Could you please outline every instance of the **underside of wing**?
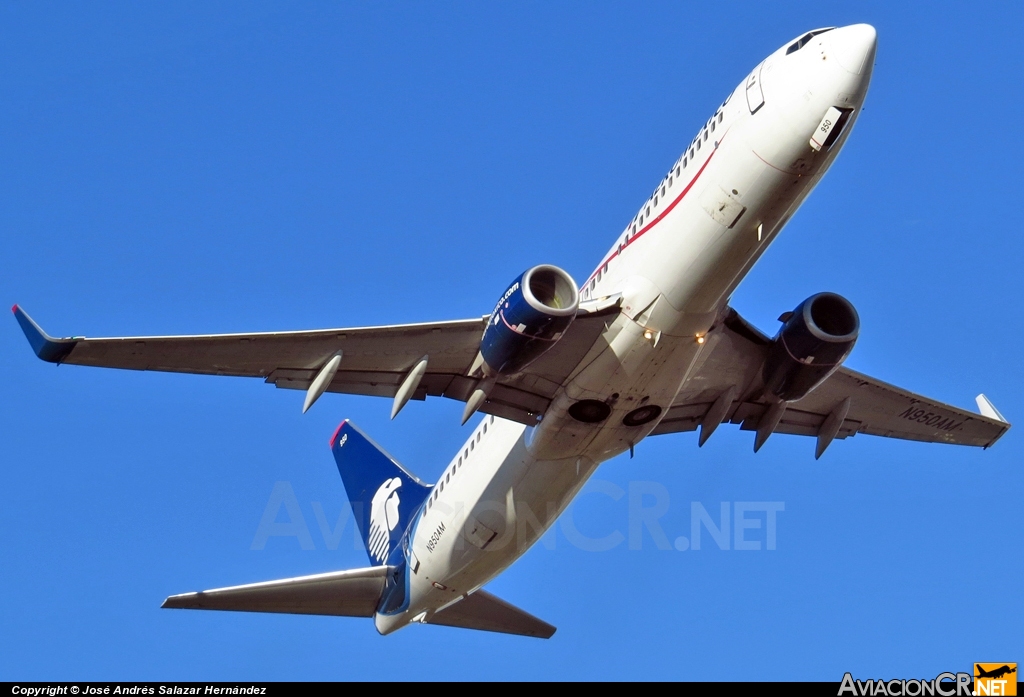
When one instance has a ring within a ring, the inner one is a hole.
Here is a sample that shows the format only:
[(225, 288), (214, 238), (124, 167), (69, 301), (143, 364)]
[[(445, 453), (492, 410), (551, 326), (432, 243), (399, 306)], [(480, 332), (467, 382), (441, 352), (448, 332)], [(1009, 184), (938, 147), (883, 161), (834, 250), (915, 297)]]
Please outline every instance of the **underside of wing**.
[[(442, 396), (465, 402), (477, 387), (478, 379), (469, 376), (487, 321), (487, 317), (442, 322), (324, 330), (205, 335), (92, 338), (81, 337), (55, 338), (46, 334), (20, 307), (14, 306), (15, 315), (38, 358), (54, 363), (113, 368), (261, 378), (279, 388), (307, 390), (336, 355), (342, 358), (322, 391), (394, 398), (414, 367), (426, 358), (426, 367), (408, 399), (422, 400), (429, 396)], [(605, 320), (619, 311), (616, 303), (581, 309), (576, 319), (553, 347), (521, 373), (499, 378), (479, 411), (531, 425), (543, 414), (558, 388), (605, 329)]]
[[(845, 438), (861, 433), (910, 440), (989, 447), (1011, 426), (979, 395), (979, 405), (988, 415), (971, 412), (924, 397), (841, 366), (837, 371), (803, 398), (786, 404), (770, 433), (785, 433), (817, 437), (819, 441), (818, 456), (833, 438)], [(759, 431), (774, 403), (763, 395), (761, 372), (771, 341), (729, 308), (716, 330), (709, 334), (709, 344), (700, 363), (653, 434), (711, 429), (723, 422), (739, 425), (742, 430)], [(713, 413), (717, 402), (721, 407), (721, 417)]]
[(234, 334), (97, 338), (73, 337), (58, 340), (48, 336), (17, 306), (14, 311), (39, 358), (56, 363), (100, 367), (264, 378), (269, 382), (288, 381), (290, 370), (310, 379), (337, 351), (344, 351), (346, 370), (354, 372), (400, 372), (408, 369), (409, 362), (429, 354), (436, 371), (456, 374), (466, 371), (473, 360), (484, 323), (483, 319), (359, 328)]
[(389, 567), (379, 566), (264, 582), (171, 596), (164, 601), (162, 608), (216, 610), (365, 617), (373, 616), (382, 593)]

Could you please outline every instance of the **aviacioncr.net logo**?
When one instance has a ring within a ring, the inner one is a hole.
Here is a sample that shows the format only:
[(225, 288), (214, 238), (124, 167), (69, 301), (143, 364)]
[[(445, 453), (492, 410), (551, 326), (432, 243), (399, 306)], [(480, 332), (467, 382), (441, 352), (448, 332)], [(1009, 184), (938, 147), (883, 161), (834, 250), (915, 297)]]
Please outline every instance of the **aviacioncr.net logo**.
[(975, 682), (974, 695), (987, 697), (991, 695), (1006, 696), (1017, 696), (1017, 663), (974, 663), (974, 676)]
[(971, 674), (964, 672), (943, 672), (932, 680), (918, 679), (892, 679), (888, 680), (872, 679), (864, 681), (854, 679), (850, 672), (844, 673), (838, 696), (851, 695), (857, 697), (887, 696), (892, 697), (934, 697), (971, 697)]

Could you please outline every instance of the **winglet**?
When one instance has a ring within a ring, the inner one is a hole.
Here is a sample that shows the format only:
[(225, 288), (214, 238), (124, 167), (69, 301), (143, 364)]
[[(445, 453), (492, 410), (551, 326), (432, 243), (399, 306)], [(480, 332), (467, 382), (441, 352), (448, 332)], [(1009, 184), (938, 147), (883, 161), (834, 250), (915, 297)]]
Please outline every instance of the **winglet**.
[(1008, 423), (1007, 421), (984, 394), (980, 394), (976, 397), (976, 401), (979, 411), (983, 416), (1000, 421), (1004, 423)]
[(77, 339), (56, 339), (46, 334), (32, 318), (21, 308), (16, 303), (11, 309), (33, 350), (41, 360), (60, 364), (71, 352), (77, 343)]

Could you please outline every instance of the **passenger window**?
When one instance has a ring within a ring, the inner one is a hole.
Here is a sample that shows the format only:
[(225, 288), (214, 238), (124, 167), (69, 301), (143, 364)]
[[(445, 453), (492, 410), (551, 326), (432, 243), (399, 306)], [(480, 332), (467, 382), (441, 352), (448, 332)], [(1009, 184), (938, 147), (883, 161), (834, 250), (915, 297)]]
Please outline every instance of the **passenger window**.
[(712, 121), (710, 131), (713, 133), (715, 130), (716, 125), (715, 121)]
[(657, 206), (658, 200), (658, 196), (657, 194), (654, 196), (653, 203), (656, 207)]
[(648, 205), (645, 212), (648, 217), (650, 214), (650, 208)]
[(450, 481), (450, 478), (451, 472), (449, 472), (446, 474), (445, 481), (446, 483)]
[(723, 117), (724, 115), (720, 113), (718, 117), (718, 123), (721, 124), (723, 120)]
[(474, 449), (475, 442), (471, 440), (470, 443), (469, 447), (471, 451)]
[(662, 196), (664, 196), (666, 192), (666, 189), (664, 185), (662, 185), (661, 192)]
[(476, 435), (476, 442), (480, 442), (481, 437), (481, 433), (479, 431)]
[[(676, 175), (677, 177), (680, 176), (680, 168), (678, 165), (675, 170)], [(684, 167), (685, 165), (685, 157), (684, 159)]]
[(487, 422), (485, 421), (483, 425), (483, 433), (485, 433), (486, 435), (487, 429)]
[(691, 146), (689, 156), (691, 160), (694, 156), (694, 148), (695, 147)]
[(706, 142), (708, 137), (708, 135), (707, 131), (705, 131), (703, 137), (703, 141)]
[(461, 467), (463, 462), (463, 458), (461, 455), (458, 460), (458, 462), (457, 467)]
[(699, 151), (701, 144), (701, 143), (699, 140), (696, 145), (696, 150)]
[(688, 158), (684, 157), (683, 162), (683, 167), (685, 168), (687, 165), (687, 159)]
[(467, 459), (468, 459), (469, 454), (469, 450), (467, 447), (464, 454)]

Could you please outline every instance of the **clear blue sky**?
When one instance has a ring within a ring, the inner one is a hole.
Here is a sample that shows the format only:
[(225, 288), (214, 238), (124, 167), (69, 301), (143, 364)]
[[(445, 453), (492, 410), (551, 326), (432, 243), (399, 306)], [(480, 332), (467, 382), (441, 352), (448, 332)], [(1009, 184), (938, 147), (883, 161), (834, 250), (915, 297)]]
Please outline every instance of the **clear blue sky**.
[[(1021, 383), (1020, 169), (1024, 11), (1019, 4), (790, 3), (88, 4), (0, 3), (0, 298), (22, 304), (50, 333), (92, 336), (317, 328), (462, 318), (487, 314), (506, 282), (534, 263), (557, 263), (582, 280), (711, 111), (766, 54), (811, 27), (869, 22), (880, 32), (877, 65), (866, 109), (833, 169), (736, 293), (732, 304), (763, 330), (813, 291), (838, 291), (856, 303), (864, 327), (850, 367), (965, 408), (983, 390), (1010, 420), (1024, 425)], [(816, 463), (811, 440), (775, 435), (755, 457), (750, 434), (725, 426), (700, 450), (693, 433), (647, 439), (635, 454), (605, 463), (571, 511), (576, 528), (592, 538), (629, 530), (627, 495), (616, 502), (607, 491), (663, 486), (671, 505), (661, 522), (670, 539), (689, 533), (691, 502), (701, 502), (717, 520), (719, 502), (780, 501), (776, 551), (721, 550), (706, 536), (701, 551), (660, 549), (646, 531), (641, 549), (581, 550), (557, 527), (552, 550), (538, 545), (488, 588), (560, 628), (549, 642), (430, 627), (412, 627), (384, 639), (364, 620), (159, 610), (168, 594), (365, 565), (348, 526), (329, 550), (316, 511), (332, 526), (348, 504), (326, 441), (341, 418), (352, 418), (421, 477), (433, 479), (469, 431), (458, 426), (462, 405), (440, 399), (411, 405), (392, 423), (387, 400), (329, 395), (302, 416), (302, 395), (251, 380), (55, 367), (34, 358), (12, 317), (0, 326), (0, 679), (307, 679), (534, 678), (839, 679), (848, 669), (860, 677), (929, 677), (979, 661), (1024, 661), (1022, 565), (1021, 426), (988, 451), (858, 437), (837, 443)], [(273, 537), (261, 551), (251, 549), (272, 490), (288, 481), (315, 549), (303, 550), (297, 537)]]

